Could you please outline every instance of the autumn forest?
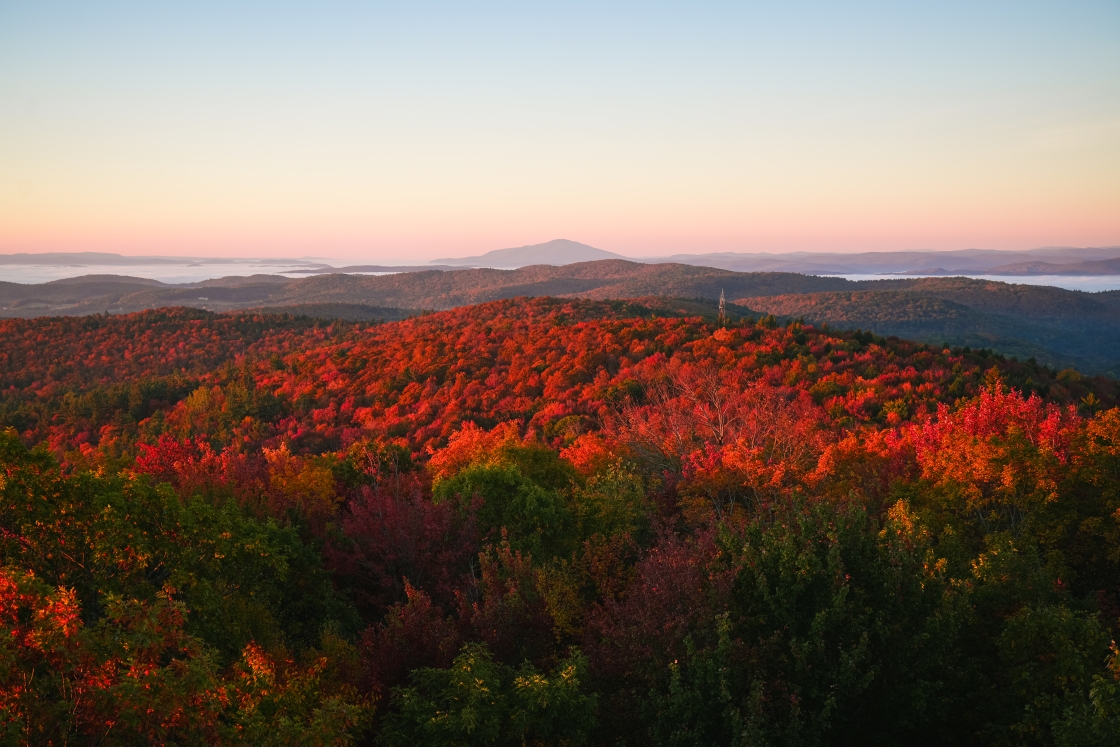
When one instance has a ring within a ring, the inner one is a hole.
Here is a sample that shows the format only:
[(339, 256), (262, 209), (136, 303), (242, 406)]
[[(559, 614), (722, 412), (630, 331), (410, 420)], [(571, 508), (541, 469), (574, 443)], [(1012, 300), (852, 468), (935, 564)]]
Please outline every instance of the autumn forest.
[(729, 317), (631, 302), (521, 297), (378, 323), (260, 312), (166, 308), (125, 314), (0, 320), (0, 744), (500, 745), (1120, 745), (1120, 413), (1116, 381), (979, 349), (924, 343), (743, 311)]

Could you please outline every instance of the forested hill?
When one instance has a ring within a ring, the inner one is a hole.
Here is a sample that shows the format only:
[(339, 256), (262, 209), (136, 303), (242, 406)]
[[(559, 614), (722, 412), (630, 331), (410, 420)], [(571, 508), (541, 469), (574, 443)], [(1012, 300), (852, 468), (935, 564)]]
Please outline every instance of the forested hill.
[(910, 280), (877, 281), (861, 286), (870, 290), (817, 292), (743, 298), (738, 301), (760, 311), (838, 326), (871, 329), (878, 333), (947, 344), (988, 347), (1023, 358), (1035, 357), (1043, 362), (1071, 364), (1088, 371), (1107, 371), (1114, 376), (1120, 375), (1120, 292), (1086, 293), (1043, 286), (1009, 284), (963, 278), (927, 278)]
[(663, 296), (717, 298), (722, 290), (729, 298), (854, 288), (846, 280), (787, 273), (745, 273), (679, 264), (648, 265), (620, 260), (605, 260), (561, 266), (536, 265), (513, 270), (479, 269), (415, 272), (370, 276), (338, 273), (297, 279), (268, 275), (226, 278), (185, 285), (168, 285), (148, 280), (103, 275), (69, 279), (36, 285), (0, 284), (0, 312), (12, 316), (34, 316), (51, 312), (72, 314), (133, 311), (164, 306), (187, 305), (215, 310), (315, 303), (354, 303), (397, 308), (438, 310), (505, 298), (528, 296), (627, 298), (655, 295)]
[[(600, 407), (631, 385), (627, 368), (668, 355), (720, 360), (721, 349), (770, 380), (810, 391), (840, 423), (883, 422), (891, 412), (906, 418), (980, 389), (987, 369), (995, 366), (1008, 384), (1077, 407), (1092, 393), (1101, 407), (1115, 402), (1115, 382), (994, 356), (985, 350), (950, 352), (924, 344), (770, 321), (732, 333), (714, 327), (714, 306), (660, 300), (602, 302), (543, 298), (503, 300), (379, 325), (254, 312), (211, 313), (192, 309), (164, 309), (125, 315), (0, 320), (0, 415), (33, 442), (49, 440), (60, 453), (107, 443), (125, 444), (143, 436), (158, 436), (171, 417), (184, 435), (245, 433), (338, 446), (350, 430), (372, 429), (395, 437), (407, 436), (418, 450), (437, 444), (464, 419), (487, 425), (516, 418), (552, 432), (595, 418)], [(201, 402), (229, 402), (204, 418), (209, 427), (192, 426), (192, 397)], [(271, 415), (262, 417), (249, 402), (232, 403), (249, 396)], [(731, 306), (739, 326), (750, 310)]]
[(1120, 509), (1120, 413), (1115, 382), (996, 355), (754, 316), (734, 305), (730, 321), (712, 319), (710, 302), (519, 298), (380, 323), (344, 322), (268, 313), (167, 309), (119, 315), (5, 320), (0, 332), (0, 728), (8, 741), (31, 744), (588, 745), (597, 747), (731, 744), (1114, 745), (1120, 737)]
[(298, 279), (267, 275), (227, 278), (186, 285), (168, 285), (149, 280), (101, 275), (34, 285), (0, 283), (0, 315), (26, 318), (49, 314), (119, 313), (170, 306), (189, 306), (219, 311), (249, 308), (292, 309), (300, 313), (357, 320), (398, 319), (424, 310), (439, 310), (517, 296), (622, 299), (654, 296), (715, 300), (723, 293), (748, 308), (835, 326), (853, 327), (938, 344), (981, 346), (1055, 366), (1120, 375), (1120, 292), (1086, 293), (1056, 288), (960, 278), (906, 278), (853, 282), (844, 279), (785, 273), (746, 273), (680, 264), (643, 264), (619, 260), (605, 260), (556, 267), (539, 265), (513, 270), (473, 269), (446, 271), (407, 272), (377, 276), (330, 274)]

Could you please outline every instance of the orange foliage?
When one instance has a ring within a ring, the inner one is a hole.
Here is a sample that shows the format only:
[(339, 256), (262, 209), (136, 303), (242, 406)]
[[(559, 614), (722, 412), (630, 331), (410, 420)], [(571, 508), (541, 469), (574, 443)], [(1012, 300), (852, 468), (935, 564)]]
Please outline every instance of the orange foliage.
[(1083, 425), (1074, 408), (1064, 409), (1044, 402), (1036, 396), (1026, 397), (1013, 390), (1005, 390), (998, 381), (955, 413), (942, 404), (937, 417), (912, 430), (922, 476), (936, 485), (960, 490), (970, 511), (1010, 513), (1007, 518), (1014, 524), (1028, 508), (1056, 499), (1059, 481), (1068, 461), (1071, 436)]
[(599, 434), (582, 434), (571, 445), (561, 449), (560, 454), (562, 458), (572, 463), (579, 472), (585, 476), (601, 471), (615, 459), (607, 443)]
[(275, 449), (264, 448), (263, 452), (268, 465), (268, 501), (269, 513), (273, 516), (284, 517), (290, 509), (312, 521), (313, 525), (320, 527), (333, 513), (339, 499), (336, 493), (333, 473), (327, 468), (316, 464), (308, 459), (292, 455), (286, 443)]
[(468, 421), (449, 437), (447, 446), (432, 451), (428, 464), (428, 469), (433, 478), (437, 480), (452, 476), (469, 466), (490, 464), (498, 461), (504, 448), (521, 445), (522, 441), (520, 437), (518, 424), (514, 422), (500, 424), (489, 431), (485, 431), (472, 422)]

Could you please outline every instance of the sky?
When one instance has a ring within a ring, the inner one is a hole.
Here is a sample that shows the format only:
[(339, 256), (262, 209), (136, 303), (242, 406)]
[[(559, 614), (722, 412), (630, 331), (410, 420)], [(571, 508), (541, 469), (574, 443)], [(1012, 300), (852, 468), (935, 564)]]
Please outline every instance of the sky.
[(1042, 2), (609, 2), (517, 3), (361, 2), (73, 2), (0, 0), (0, 252), (80, 251), (246, 257), (307, 256), (405, 263), (567, 238), (633, 257), (721, 251), (858, 251), (1120, 245), (1120, 2)]

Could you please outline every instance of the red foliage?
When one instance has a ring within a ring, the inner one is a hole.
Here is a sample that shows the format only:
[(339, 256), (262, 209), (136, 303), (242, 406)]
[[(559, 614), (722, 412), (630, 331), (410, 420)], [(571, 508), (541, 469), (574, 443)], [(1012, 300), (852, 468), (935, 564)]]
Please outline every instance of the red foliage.
[(94, 385), (114, 384), (145, 377), (181, 374), (206, 375), (224, 363), (263, 348), (281, 349), (313, 334), (323, 324), (310, 321), (249, 312), (215, 315), (193, 309), (175, 308), (140, 312), (126, 315), (21, 319), (0, 319), (0, 335), (6, 342), (0, 353), (0, 376), (5, 388), (28, 389), (42, 397), (61, 392), (64, 387), (84, 389)]
[(359, 604), (368, 609), (384, 609), (393, 603), (403, 601), (410, 584), (443, 605), (450, 606), (476, 551), (478, 538), (472, 512), (462, 516), (451, 503), (435, 503), (426, 497), (423, 485), (416, 475), (408, 475), (396, 487), (385, 484), (362, 486), (348, 504), (340, 519), (341, 536), (334, 537), (324, 551), (329, 567), (357, 591)]
[(0, 713), (31, 728), (31, 740), (47, 743), (71, 729), (89, 735), (102, 735), (116, 727), (119, 731), (150, 743), (166, 743), (177, 730), (205, 728), (220, 708), (220, 697), (213, 689), (215, 683), (200, 674), (191, 661), (200, 653), (197, 645), (183, 633), (184, 610), (166, 592), (152, 609), (135, 603), (114, 602), (109, 609), (108, 622), (117, 631), (107, 639), (83, 627), (76, 595), (67, 589), (47, 590), (33, 575), (0, 568), (0, 670)]
[(665, 534), (635, 567), (635, 578), (620, 599), (606, 599), (588, 614), (588, 632), (585, 648), (605, 676), (627, 678), (633, 675), (663, 670), (668, 664), (684, 656), (684, 638), (714, 621), (713, 614), (724, 608), (734, 574), (716, 564), (718, 553), (712, 532), (708, 531), (687, 539)]
[[(725, 442), (720, 419), (736, 395), (777, 396), (793, 404), (809, 398), (820, 410), (812, 417), (829, 428), (897, 426), (935, 411), (938, 405), (982, 390), (992, 358), (938, 350), (895, 339), (885, 340), (794, 325), (721, 328), (697, 318), (634, 318), (610, 304), (542, 298), (498, 301), (383, 325), (322, 325), (248, 313), (217, 316), (179, 309), (102, 318), (2, 321), (6, 347), (0, 354), (0, 399), (9, 406), (19, 405), (26, 440), (50, 440), (56, 453), (99, 447), (106, 438), (114, 441), (112, 455), (126, 454), (136, 440), (154, 442), (161, 433), (206, 437), (215, 445), (237, 442), (241, 450), (287, 443), (294, 453), (332, 451), (367, 436), (404, 437), (416, 455), (443, 448), (464, 423), (473, 422), (484, 432), (502, 422), (516, 422), (556, 439), (576, 437), (623, 406), (630, 394), (654, 403), (663, 393), (678, 399), (696, 425), (711, 433), (704, 441)], [(1109, 406), (1110, 387), (1067, 377), (1053, 392), (1067, 398), (1097, 391), (1094, 407)], [(1008, 377), (1037, 385), (1054, 375), (1042, 368), (996, 361)], [(665, 412), (663, 429), (674, 433), (674, 412)], [(92, 398), (63, 401), (65, 395), (87, 393)]]
[(138, 473), (151, 475), (155, 481), (169, 483), (184, 497), (197, 494), (210, 495), (221, 493), (232, 495), (244, 502), (255, 501), (268, 484), (264, 459), (251, 457), (232, 448), (216, 452), (206, 439), (199, 437), (181, 440), (163, 434), (155, 444), (139, 443), (137, 447), (138, 452), (133, 469)]
[(539, 662), (550, 653), (553, 641), (553, 619), (548, 610), (546, 600), (539, 590), (531, 558), (511, 549), (509, 543), (503, 539), (498, 547), (489, 547), (479, 555), (479, 575), (472, 587), (459, 594), (459, 625), (464, 637), (485, 642), (498, 659), (513, 665), (525, 660)]
[(981, 391), (977, 397), (954, 412), (946, 403), (939, 405), (936, 418), (928, 420), (920, 429), (915, 441), (920, 459), (945, 447), (948, 441), (960, 437), (983, 440), (998, 436), (1006, 436), (1014, 432), (1024, 437), (1035, 447), (1049, 451), (1063, 461), (1067, 459), (1070, 435), (1082, 422), (1074, 407), (1062, 408), (1052, 403), (1045, 403), (1036, 394), (1025, 398), (1020, 391), (1007, 389), (999, 383)]
[(393, 687), (405, 684), (412, 669), (423, 667), (448, 668), (459, 650), (460, 640), (457, 628), (439, 607), (432, 605), (427, 595), (416, 589), (406, 580), (403, 586), (408, 600), (404, 605), (397, 603), (390, 608), (383, 622), (368, 629), (363, 636), (361, 649), (368, 687), (374, 692), (383, 694)]

